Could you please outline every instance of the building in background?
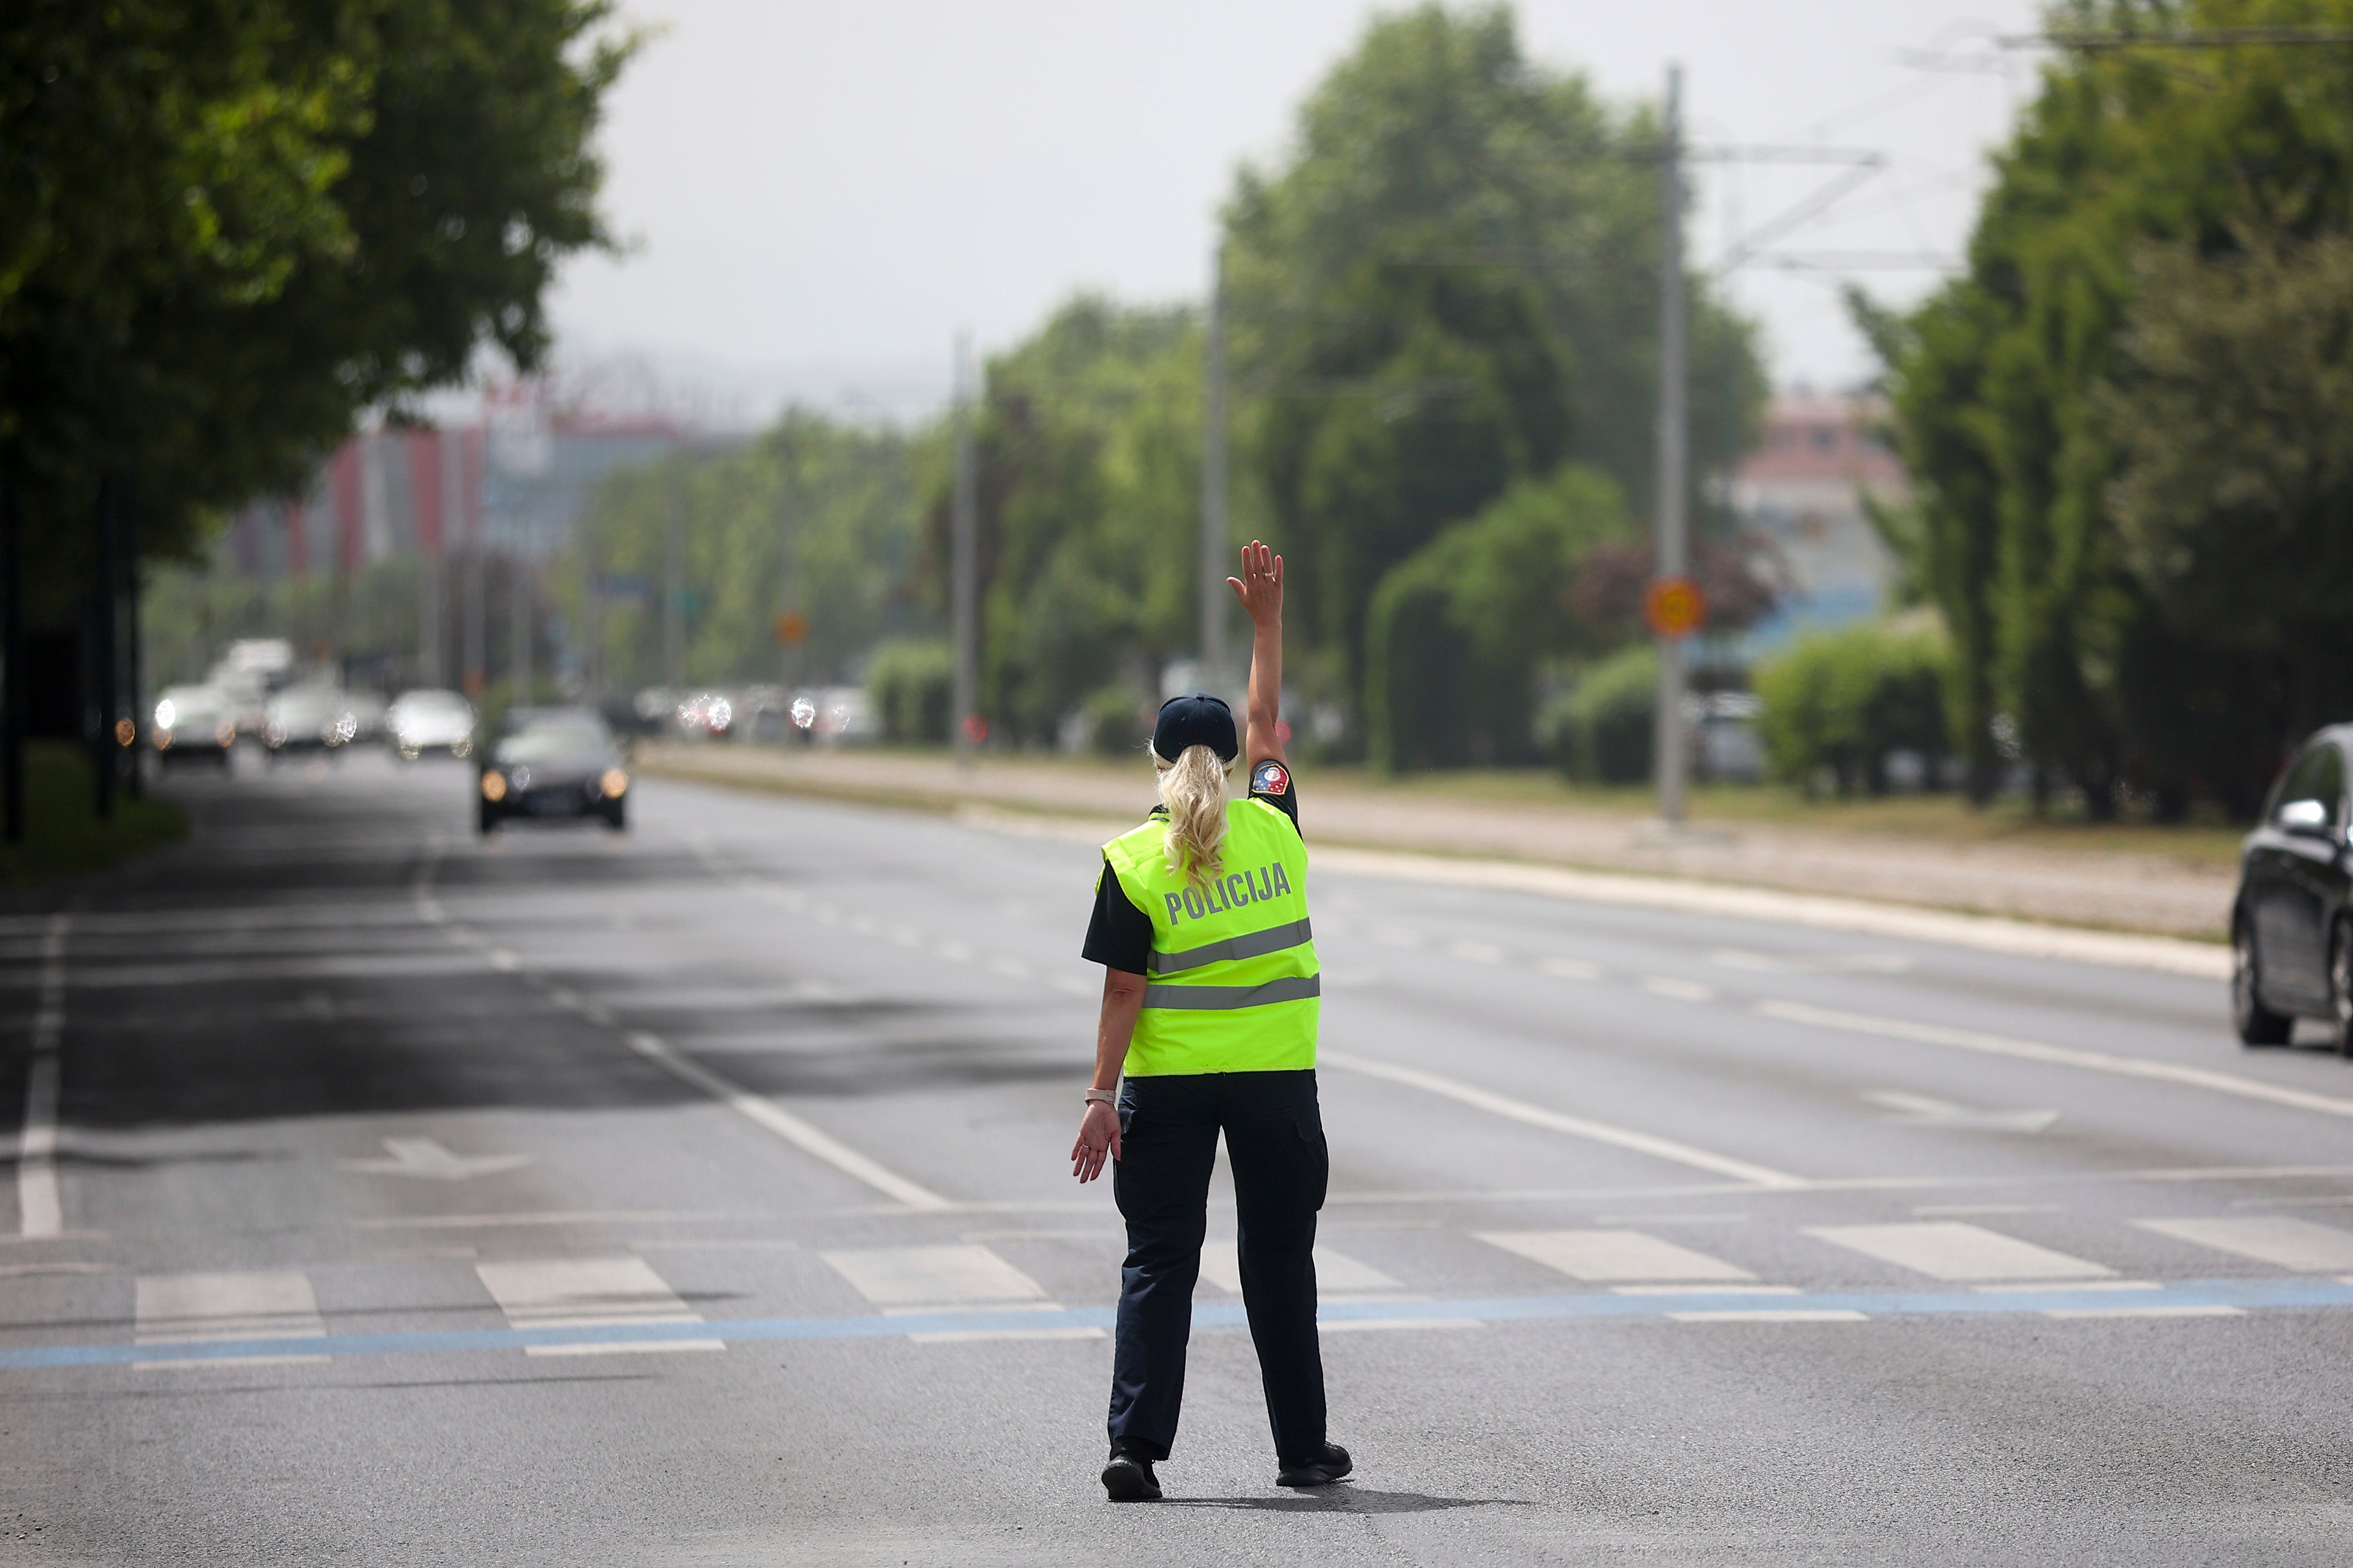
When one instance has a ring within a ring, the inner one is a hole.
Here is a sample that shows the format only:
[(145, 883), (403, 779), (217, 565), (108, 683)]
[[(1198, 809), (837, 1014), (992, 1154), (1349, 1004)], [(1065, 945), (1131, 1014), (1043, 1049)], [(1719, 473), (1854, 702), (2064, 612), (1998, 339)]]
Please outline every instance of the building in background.
[(1770, 541), (1778, 556), (1788, 588), (1776, 612), (1745, 637), (1741, 652), (1749, 658), (1779, 646), (1799, 632), (1867, 619), (1884, 609), (1895, 563), (1865, 511), (1866, 497), (1897, 507), (1907, 501), (1911, 490), (1905, 469), (1881, 433), (1887, 414), (1883, 401), (1871, 396), (1797, 395), (1777, 397), (1768, 407), (1761, 445), (1736, 466), (1727, 493), (1738, 525)]
[[(579, 632), (552, 614), (545, 569), (570, 548), (596, 484), (616, 468), (651, 461), (677, 446), (686, 433), (669, 419), (576, 409), (549, 410), (533, 384), (521, 384), (487, 393), (479, 421), (446, 426), (387, 427), (355, 435), (323, 463), (301, 496), (256, 502), (240, 510), (214, 547), (210, 571), (257, 584), (311, 584), (329, 592), (323, 636), (301, 629), (305, 657), (330, 658), (376, 684), (480, 685), (489, 679), (564, 675), (575, 684), (596, 674)], [(412, 583), (396, 609), (383, 604), (385, 566)]]

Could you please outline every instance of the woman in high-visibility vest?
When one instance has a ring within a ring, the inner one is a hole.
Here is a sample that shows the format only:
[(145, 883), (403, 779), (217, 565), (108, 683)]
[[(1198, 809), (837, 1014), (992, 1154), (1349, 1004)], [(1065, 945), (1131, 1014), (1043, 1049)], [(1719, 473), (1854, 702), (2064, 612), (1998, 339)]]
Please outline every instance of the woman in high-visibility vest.
[[(1207, 1195), (1220, 1131), (1233, 1164), (1240, 1279), (1266, 1394), (1282, 1486), (1325, 1486), (1350, 1472), (1350, 1456), (1327, 1440), (1312, 1244), (1329, 1175), (1314, 1075), (1320, 986), (1305, 899), (1306, 860), (1279, 721), (1283, 561), (1256, 541), (1242, 551), (1242, 578), (1228, 580), (1254, 624), (1246, 745), (1224, 700), (1207, 694), (1174, 698), (1161, 709), (1152, 741), (1162, 803), (1140, 826), (1106, 845), (1084, 956), (1106, 966), (1094, 1074), (1072, 1156), (1077, 1179), (1092, 1181), (1110, 1160), (1128, 1240), (1119, 1303), (1104, 1486), (1114, 1501), (1160, 1497), (1153, 1466), (1168, 1457), (1177, 1426), (1194, 1289), (1205, 1237)], [(1227, 798), (1228, 773), (1247, 754), (1247, 797)]]

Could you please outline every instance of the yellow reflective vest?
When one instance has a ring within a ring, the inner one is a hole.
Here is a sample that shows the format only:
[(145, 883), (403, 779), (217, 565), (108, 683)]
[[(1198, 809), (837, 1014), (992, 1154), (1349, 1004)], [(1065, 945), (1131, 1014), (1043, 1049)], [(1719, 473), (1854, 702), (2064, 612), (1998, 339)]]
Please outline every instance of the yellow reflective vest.
[(1319, 972), (1305, 901), (1306, 855), (1299, 833), (1286, 815), (1266, 802), (1249, 798), (1229, 803), (1220, 876), (1199, 887), (1169, 868), (1166, 817), (1159, 815), (1104, 846), (1104, 855), (1129, 897), (1149, 918), (1154, 932), (1145, 998), (1123, 1070), (1130, 1077), (1299, 1069), (1314, 1068), (1319, 1019)]

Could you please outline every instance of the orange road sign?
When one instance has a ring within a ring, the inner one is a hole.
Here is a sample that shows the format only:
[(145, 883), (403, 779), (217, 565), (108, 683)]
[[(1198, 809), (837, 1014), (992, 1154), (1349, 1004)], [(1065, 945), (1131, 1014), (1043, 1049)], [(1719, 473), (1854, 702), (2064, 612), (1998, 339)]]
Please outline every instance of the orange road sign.
[(1694, 582), (1685, 576), (1656, 580), (1648, 589), (1643, 599), (1643, 617), (1652, 632), (1660, 637), (1678, 638), (1689, 636), (1704, 625), (1707, 605), (1704, 595)]

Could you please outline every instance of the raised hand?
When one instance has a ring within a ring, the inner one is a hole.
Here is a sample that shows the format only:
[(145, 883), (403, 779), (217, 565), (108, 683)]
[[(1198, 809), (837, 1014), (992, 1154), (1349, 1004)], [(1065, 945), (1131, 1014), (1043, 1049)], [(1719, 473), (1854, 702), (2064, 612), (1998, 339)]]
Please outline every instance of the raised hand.
[(1253, 624), (1281, 623), (1283, 590), (1283, 560), (1261, 542), (1254, 540), (1240, 551), (1243, 577), (1227, 579)]

